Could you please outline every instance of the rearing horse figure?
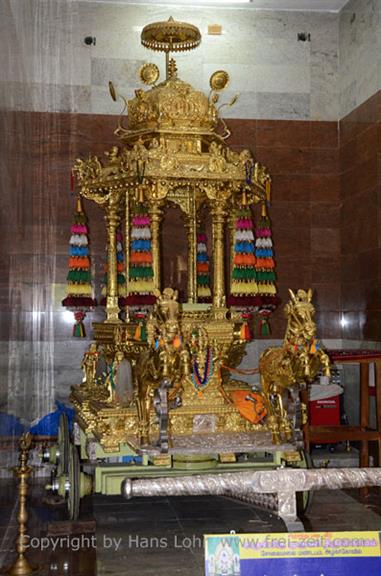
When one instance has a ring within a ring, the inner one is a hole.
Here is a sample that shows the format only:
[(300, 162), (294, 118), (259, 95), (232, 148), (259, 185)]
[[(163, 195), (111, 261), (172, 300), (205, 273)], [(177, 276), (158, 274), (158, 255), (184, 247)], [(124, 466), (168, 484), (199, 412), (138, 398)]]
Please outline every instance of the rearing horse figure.
[(293, 429), (290, 418), (284, 405), (284, 397), (286, 392), (290, 391), (295, 399), (300, 389), (313, 381), (321, 368), (326, 376), (330, 376), (330, 360), (316, 338), (315, 309), (312, 303), (312, 289), (307, 291), (299, 289), (296, 294), (292, 290), (288, 290), (292, 299), (285, 305), (285, 314), (288, 321), (283, 346), (269, 348), (261, 354), (259, 362), (259, 369), (261, 376), (262, 390), (268, 409), (268, 426), (272, 433), (273, 442), (278, 443), (292, 439)]

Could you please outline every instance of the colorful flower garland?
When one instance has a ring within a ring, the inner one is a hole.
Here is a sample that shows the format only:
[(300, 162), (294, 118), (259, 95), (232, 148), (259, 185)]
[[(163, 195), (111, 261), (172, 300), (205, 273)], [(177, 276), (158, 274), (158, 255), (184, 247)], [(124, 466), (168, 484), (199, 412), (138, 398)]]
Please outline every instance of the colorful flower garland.
[(270, 335), (269, 317), (278, 304), (279, 300), (275, 283), (276, 278), (275, 269), (275, 264), (273, 256), (273, 245), (270, 219), (267, 214), (266, 204), (263, 204), (261, 217), (256, 230), (256, 240), (255, 244), (256, 264), (255, 266), (258, 283), (258, 290), (261, 297), (262, 301), (259, 311), (259, 332), (262, 336), (266, 336)]
[(207, 237), (204, 232), (200, 232), (197, 236), (197, 300), (200, 302), (210, 302), (211, 298), (209, 260), (207, 249)]
[(273, 256), (273, 248), (271, 226), (265, 204), (262, 205), (262, 214), (256, 232), (255, 251), (256, 261), (255, 266), (256, 276), (258, 283), (258, 294), (271, 296), (276, 294), (277, 290), (275, 284), (276, 277), (275, 272), (275, 264)]
[(150, 304), (155, 302), (155, 298), (153, 294), (154, 289), (152, 248), (151, 235), (151, 218), (143, 204), (139, 203), (136, 207), (132, 216), (130, 251), (129, 262), (128, 303), (132, 305), (145, 303)]
[(256, 260), (252, 217), (250, 208), (243, 206), (237, 210), (235, 219), (233, 240), (234, 242), (232, 264), (230, 294), (228, 301), (230, 305), (245, 305), (258, 306), (258, 300), (256, 297), (258, 293), (258, 288), (256, 280), (256, 275), (255, 264)]
[[(254, 237), (252, 216), (250, 208), (243, 205), (237, 212), (234, 229), (234, 241), (232, 265), (230, 294), (228, 298), (228, 305), (243, 307), (258, 313), (260, 334), (265, 336), (270, 333), (268, 321), (270, 314), (276, 307), (279, 301), (277, 296), (275, 268), (270, 220), (267, 215), (266, 204), (262, 204), (262, 214)], [(241, 340), (247, 340), (251, 337), (249, 325), (246, 321), (241, 328)]]
[(93, 297), (93, 290), (91, 282), (91, 264), (90, 260), (87, 218), (82, 206), (81, 199), (78, 197), (74, 222), (71, 227), (71, 233), (69, 251), (69, 271), (67, 277), (67, 297), (62, 301), (62, 305), (74, 312), (74, 317), (76, 322), (73, 328), (73, 336), (78, 337), (85, 337), (85, 330), (83, 322), (86, 316), (86, 312), (92, 309), (97, 305), (96, 301)]

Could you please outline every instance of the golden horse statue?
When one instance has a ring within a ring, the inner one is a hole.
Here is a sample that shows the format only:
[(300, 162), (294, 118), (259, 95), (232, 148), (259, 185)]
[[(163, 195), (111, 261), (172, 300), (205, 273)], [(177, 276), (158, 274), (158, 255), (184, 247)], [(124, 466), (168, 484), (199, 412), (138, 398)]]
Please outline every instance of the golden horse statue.
[(312, 303), (312, 289), (307, 291), (300, 289), (295, 293), (289, 289), (291, 300), (285, 305), (285, 314), (288, 321), (283, 346), (279, 347), (272, 347), (263, 352), (259, 361), (259, 370), (261, 377), (262, 391), (268, 411), (268, 426), (272, 433), (274, 443), (291, 439), (293, 434), (293, 428), (290, 417), (284, 404), (285, 398), (291, 393), (295, 400), (301, 389), (313, 381), (321, 369), (326, 376), (330, 376), (330, 359), (316, 338), (316, 324), (314, 319), (315, 309)]

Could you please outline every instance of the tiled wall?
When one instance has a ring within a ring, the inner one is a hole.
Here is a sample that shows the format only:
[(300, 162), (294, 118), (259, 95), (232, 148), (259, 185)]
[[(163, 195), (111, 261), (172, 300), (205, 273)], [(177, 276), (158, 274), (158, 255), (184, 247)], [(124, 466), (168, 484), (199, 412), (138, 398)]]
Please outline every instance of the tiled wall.
[[(230, 74), (231, 81), (221, 101), (228, 102), (234, 94), (241, 93), (235, 108), (225, 108), (225, 115), (237, 118), (336, 120), (339, 115), (338, 38), (339, 15), (334, 13), (258, 11), (249, 7), (241, 8), (198, 7), (196, 11), (192, 8), (162, 4), (150, 6), (113, 2), (41, 0), (6, 0), (3, 4), (0, 41), (1, 94), (0, 103), (8, 109), (36, 111), (119, 114), (121, 104), (112, 101), (108, 92), (108, 81), (113, 81), (123, 95), (130, 97), (134, 89), (142, 86), (138, 77), (138, 70), (145, 61), (158, 63), (164, 77), (164, 55), (146, 50), (140, 43), (140, 33), (143, 26), (152, 21), (167, 20), (170, 15), (180, 20), (191, 22), (199, 27), (203, 36), (201, 45), (192, 53), (177, 54), (177, 58), (181, 78), (206, 91), (211, 73), (222, 68)], [(209, 24), (221, 24), (223, 33), (219, 36), (207, 35)], [(96, 37), (96, 44), (88, 47), (83, 41), (86, 36)], [(298, 41), (298, 33), (310, 34), (310, 41)]]
[(344, 7), (339, 16), (339, 74), (340, 96), (340, 117), (344, 117), (381, 89), (381, 2), (377, 0), (350, 0)]
[(370, 340), (381, 340), (381, 235), (380, 231), (381, 217), (381, 92), (379, 92), (340, 121), (340, 147), (342, 174), (341, 179), (342, 200), (341, 221), (342, 280), (343, 337)]
[[(256, 158), (268, 167), (273, 179), (273, 200), (270, 214), (272, 219), (280, 296), (284, 303), (288, 297), (287, 288), (314, 287), (317, 302), (320, 334), (326, 338), (340, 338), (340, 232), (339, 228), (340, 190), (337, 122), (250, 121), (236, 121), (229, 121), (233, 131), (232, 142), (252, 149)], [(285, 329), (282, 307), (279, 308), (272, 321), (273, 336), (282, 337)]]

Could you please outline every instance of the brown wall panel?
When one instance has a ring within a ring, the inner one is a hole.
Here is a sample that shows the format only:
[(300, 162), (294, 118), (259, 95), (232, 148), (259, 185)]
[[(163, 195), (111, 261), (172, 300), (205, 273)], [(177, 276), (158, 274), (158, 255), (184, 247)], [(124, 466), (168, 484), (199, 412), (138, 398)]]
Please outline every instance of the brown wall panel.
[[(234, 149), (251, 148), (257, 159), (265, 164), (271, 173), (273, 181), (271, 216), (278, 269), (278, 287), (283, 303), (287, 298), (287, 288), (315, 287), (319, 314), (326, 314), (321, 336), (341, 336), (340, 324), (335, 327), (334, 320), (340, 313), (341, 275), (339, 219), (340, 209), (340, 185), (345, 181), (340, 169), (339, 130), (336, 122), (244, 120), (229, 120), (228, 125), (232, 132), (229, 142)], [(102, 115), (19, 113), (14, 112), (4, 118), (9, 147), (4, 152), (7, 159), (7, 167), (2, 180), (12, 206), (11, 213), (1, 227), (1, 238), (4, 253), (20, 259), (17, 273), (12, 259), (12, 279), (16, 279), (16, 290), (27, 295), (16, 304), (23, 310), (24, 303), (30, 300), (28, 281), (47, 283), (65, 283), (69, 231), (74, 205), (69, 189), (69, 174), (76, 157), (97, 154), (102, 156), (104, 151), (117, 142), (113, 132), (117, 123), (116, 117)], [(86, 209), (90, 219), (90, 230), (94, 268), (98, 285), (103, 274), (103, 263), (105, 256), (105, 234), (102, 212), (96, 206), (86, 201)], [(369, 134), (361, 135), (362, 162), (372, 163), (374, 176), (374, 159), (363, 147), (378, 145), (378, 130), (368, 126)], [(272, 324), (274, 338), (283, 336), (285, 325), (281, 306), (274, 316)], [(1, 295), (7, 292), (10, 280), (6, 275), (2, 277)], [(169, 242), (165, 258), (174, 258), (175, 243)], [(355, 190), (364, 185), (355, 171)], [(48, 259), (53, 253), (56, 257), (54, 271)], [(353, 158), (353, 149), (348, 146), (349, 167)], [(35, 254), (41, 255), (38, 265), (32, 266)], [(59, 315), (62, 311), (54, 305), (54, 313)], [(23, 267), (22, 260), (25, 256), (29, 263)], [(369, 175), (369, 188), (374, 181)], [(175, 228), (182, 224), (176, 219)], [(61, 329), (56, 336), (63, 337)], [(18, 136), (12, 140), (15, 130)], [(167, 278), (172, 272), (168, 269)]]
[(339, 125), (340, 139), (342, 205), (341, 214), (342, 289), (342, 311), (347, 324), (343, 329), (343, 337), (378, 341), (381, 340), (381, 259), (380, 226), (381, 196), (380, 191), (381, 171), (380, 132), (381, 110), (381, 93), (379, 92), (341, 120)]

